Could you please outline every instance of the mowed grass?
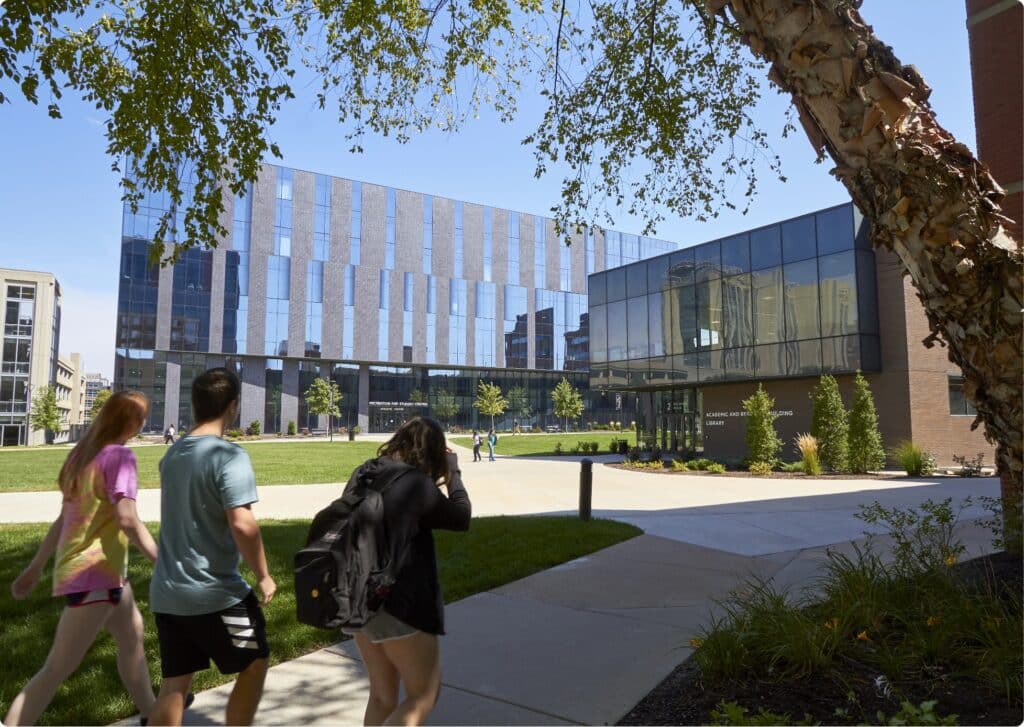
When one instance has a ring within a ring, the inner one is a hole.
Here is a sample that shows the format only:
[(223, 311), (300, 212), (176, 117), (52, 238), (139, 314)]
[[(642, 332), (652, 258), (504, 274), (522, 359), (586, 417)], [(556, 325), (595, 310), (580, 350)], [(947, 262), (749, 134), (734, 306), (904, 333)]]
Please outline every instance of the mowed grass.
[[(380, 442), (294, 442), (240, 443), (249, 453), (259, 485), (332, 483), (346, 481), (355, 467), (376, 454)], [(0, 492), (53, 490), (62, 464), (69, 453), (70, 448), (38, 449), (25, 448), (0, 453)], [(161, 445), (133, 447), (137, 459), (140, 488), (154, 488), (159, 486), (159, 462), (168, 448)]]
[[(435, 532), (441, 580), (447, 603), (502, 585), (639, 535), (641, 531), (629, 525), (599, 520), (584, 522), (570, 518), (546, 517), (498, 517), (474, 519), (469, 533)], [(17, 602), (10, 597), (9, 585), (32, 556), (46, 529), (44, 525), (0, 525), (0, 602), (0, 715), (5, 714), (13, 698), (44, 661), (63, 605), (49, 595), (49, 568), (31, 598)], [(292, 659), (339, 640), (340, 634), (300, 625), (294, 620), (295, 602), (292, 578), (292, 556), (304, 543), (309, 523), (302, 521), (263, 521), (261, 525), (270, 567), (278, 586), (277, 595), (265, 611), (273, 663)], [(115, 646), (109, 635), (103, 634), (95, 643), (77, 672), (64, 684), (38, 724), (108, 724), (136, 713), (117, 675)], [(129, 576), (146, 623), (145, 645), (154, 684), (159, 684), (158, 646), (152, 615), (147, 608), (151, 566), (133, 550)], [(230, 680), (212, 669), (196, 675), (195, 691), (207, 689)], [(328, 681), (336, 677), (325, 672), (321, 677)]]
[[(578, 442), (599, 442), (600, 446), (598, 454), (608, 454), (609, 442), (614, 439), (625, 439), (631, 443), (635, 443), (635, 432), (628, 431), (620, 432), (601, 432), (525, 435), (499, 434), (495, 453), (501, 455), (526, 456), (538, 456), (555, 455), (555, 445), (560, 442), (564, 453), (569, 455)], [(449, 437), (451, 442), (472, 449), (472, 436), (467, 436)], [(486, 439), (486, 430), (480, 434), (485, 439), (481, 450), (485, 457), (487, 452)]]

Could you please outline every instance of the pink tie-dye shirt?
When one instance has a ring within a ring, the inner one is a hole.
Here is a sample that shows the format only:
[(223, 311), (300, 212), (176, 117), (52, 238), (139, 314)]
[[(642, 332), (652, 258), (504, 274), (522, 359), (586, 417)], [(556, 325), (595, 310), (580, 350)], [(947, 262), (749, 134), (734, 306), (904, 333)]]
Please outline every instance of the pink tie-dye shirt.
[(63, 503), (61, 532), (57, 550), (53, 581), (53, 596), (73, 593), (122, 587), (126, 583), (128, 539), (117, 524), (116, 503), (122, 498), (137, 499), (137, 469), (135, 454), (123, 445), (112, 444), (105, 446), (83, 471), (75, 494)]

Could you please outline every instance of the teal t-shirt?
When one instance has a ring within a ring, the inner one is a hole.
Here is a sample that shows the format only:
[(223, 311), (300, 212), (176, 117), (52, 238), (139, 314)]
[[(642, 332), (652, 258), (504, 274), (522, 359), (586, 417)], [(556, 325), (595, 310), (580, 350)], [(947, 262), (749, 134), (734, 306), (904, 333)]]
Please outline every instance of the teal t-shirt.
[(153, 612), (177, 615), (200, 615), (221, 611), (243, 600), (251, 589), (239, 572), (241, 557), (228, 526), (226, 510), (258, 501), (254, 472), (247, 451), (216, 436), (184, 436), (169, 449), (160, 463), (161, 497), (161, 520), (157, 558), (150, 588), (150, 607)]

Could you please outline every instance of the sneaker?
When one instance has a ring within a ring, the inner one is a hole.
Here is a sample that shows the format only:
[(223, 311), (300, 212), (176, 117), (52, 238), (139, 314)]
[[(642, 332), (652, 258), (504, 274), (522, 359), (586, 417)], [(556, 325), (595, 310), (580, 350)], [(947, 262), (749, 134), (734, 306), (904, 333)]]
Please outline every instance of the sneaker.
[[(194, 693), (189, 692), (186, 697), (185, 701), (184, 708), (187, 709), (193, 704), (195, 697)], [(140, 716), (140, 723), (139, 721), (141, 727), (146, 727), (148, 723), (148, 718)]]

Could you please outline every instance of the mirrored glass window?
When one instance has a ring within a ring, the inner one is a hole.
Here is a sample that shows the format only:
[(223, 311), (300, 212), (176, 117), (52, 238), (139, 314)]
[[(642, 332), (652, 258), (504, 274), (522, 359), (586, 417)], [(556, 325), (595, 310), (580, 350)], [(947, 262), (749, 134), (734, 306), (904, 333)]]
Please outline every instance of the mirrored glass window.
[(852, 214), (852, 209), (848, 204), (834, 209), (815, 214), (817, 235), (817, 253), (822, 256), (841, 251), (854, 249), (854, 232)]
[(724, 315), (723, 345), (727, 348), (732, 348), (751, 345), (754, 340), (754, 335), (752, 315), (752, 300), (750, 275), (744, 274), (724, 278), (722, 282), (723, 305)]
[(820, 339), (791, 342), (787, 343), (788, 374), (801, 376), (808, 375), (819, 375), (821, 371), (821, 344)]
[(815, 221), (814, 216), (807, 216), (786, 222), (781, 225), (782, 235), (783, 262), (788, 263), (811, 258), (816, 255), (815, 230)]
[(692, 248), (672, 253), (669, 258), (670, 262), (669, 277), (670, 285), (674, 286), (693, 285), (695, 280), (694, 275), (694, 250)]
[(727, 276), (750, 271), (751, 267), (749, 235), (744, 233), (721, 240), (722, 263), (723, 275)]
[(754, 315), (754, 331), (755, 343), (762, 344), (779, 342), (785, 340), (785, 312), (783, 290), (783, 271), (781, 267), (755, 271), (752, 275)]
[(649, 354), (648, 333), (648, 307), (646, 297), (639, 297), (627, 299), (627, 356), (630, 360), (646, 358)]
[(723, 350), (723, 362), (727, 380), (745, 380), (754, 378), (756, 374), (756, 356), (754, 347), (731, 348)]
[(720, 279), (698, 283), (696, 287), (698, 343), (701, 350), (722, 348), (723, 343), (723, 329), (724, 321), (722, 299), (722, 287)]
[(772, 344), (755, 347), (756, 373), (759, 378), (768, 378), (785, 376), (787, 372), (787, 354), (785, 344)]
[(822, 373), (833, 373), (854, 372), (860, 368), (860, 340), (858, 336), (843, 336), (839, 337), (827, 338), (822, 339)]
[(606, 273), (599, 273), (601, 274), (591, 275), (588, 279), (588, 290), (590, 302), (595, 305), (601, 305), (607, 302), (607, 292)]
[(647, 268), (646, 263), (635, 263), (627, 268), (627, 297), (633, 298), (647, 294)]
[(663, 292), (654, 292), (647, 297), (648, 309), (648, 340), (649, 346), (647, 355), (654, 357), (659, 357), (666, 354), (664, 321), (663, 320), (664, 307)]
[(648, 290), (652, 292), (660, 291), (669, 287), (669, 276), (670, 258), (667, 254), (652, 259), (647, 262), (647, 282)]
[(816, 338), (820, 335), (818, 297), (817, 260), (811, 259), (784, 266), (784, 275), (786, 318), (786, 336), (788, 340)]
[(697, 282), (717, 279), (721, 277), (721, 245), (719, 241), (698, 245), (694, 248), (695, 264), (695, 273)]
[(756, 230), (750, 232), (750, 249), (752, 270), (756, 270), (778, 266), (782, 264), (781, 236), (781, 229), (778, 224)]
[(626, 301), (622, 300), (607, 305), (608, 361), (617, 361), (625, 359), (627, 351), (627, 338), (626, 331), (628, 323)]
[(853, 334), (858, 331), (858, 318), (857, 285), (854, 252), (851, 250), (846, 252), (825, 256), (818, 259), (819, 267), (819, 290), (821, 309), (821, 331), (823, 336), (831, 336)]
[(626, 272), (624, 268), (618, 268), (606, 272), (607, 292), (607, 301), (610, 302), (624, 299), (627, 297), (626, 278)]

